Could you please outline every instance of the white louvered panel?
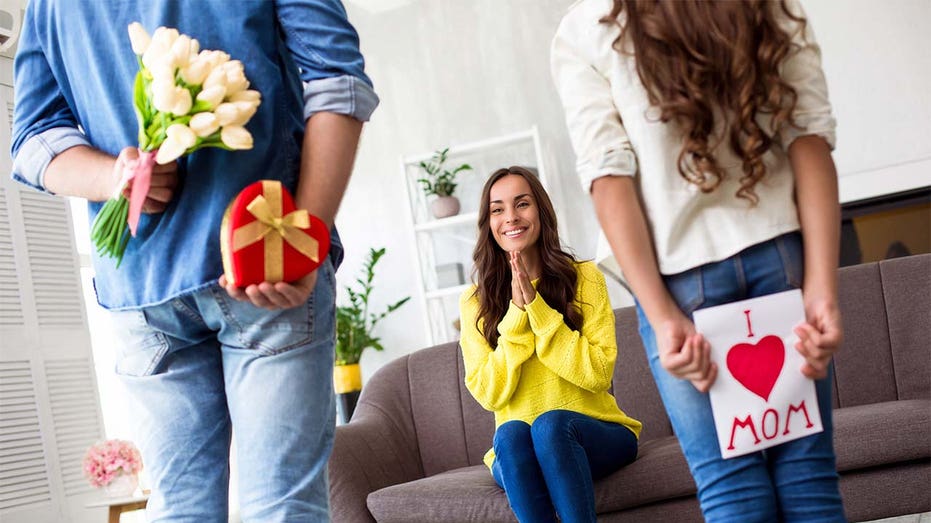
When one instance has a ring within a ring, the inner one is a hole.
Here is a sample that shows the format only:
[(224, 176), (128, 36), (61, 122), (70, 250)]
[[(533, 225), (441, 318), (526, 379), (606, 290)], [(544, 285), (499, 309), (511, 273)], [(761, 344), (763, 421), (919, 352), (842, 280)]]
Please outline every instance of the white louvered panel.
[(0, 326), (23, 326), (24, 318), (20, 296), (20, 282), (17, 275), (6, 189), (0, 188)]
[(28, 361), (7, 361), (0, 363), (0, 454), (0, 515), (6, 510), (52, 500), (41, 434), (33, 378)]
[(34, 192), (21, 192), (20, 196), (30, 269), (32, 275), (37, 321), (40, 326), (63, 327), (79, 327), (84, 325), (82, 298), (77, 266), (75, 262), (66, 204), (65, 200)]
[(81, 358), (53, 360), (46, 361), (45, 366), (49, 397), (55, 433), (55, 437), (65, 494), (69, 496), (88, 491), (92, 488), (82, 474), (82, 461), (87, 448), (98, 441), (102, 435), (98, 419), (97, 397), (93, 386), (93, 371), (90, 360)]
[(11, 136), (12, 134), (12, 126), (14, 111), (14, 93), (11, 85), (8, 85), (0, 80), (0, 100), (5, 102), (7, 113), (7, 125)]

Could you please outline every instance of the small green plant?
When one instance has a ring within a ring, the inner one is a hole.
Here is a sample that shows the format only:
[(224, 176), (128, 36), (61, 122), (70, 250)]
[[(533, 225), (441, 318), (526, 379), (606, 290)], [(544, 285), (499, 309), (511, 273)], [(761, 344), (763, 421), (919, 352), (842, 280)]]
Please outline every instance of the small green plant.
[(391, 305), (384, 311), (379, 314), (369, 313), (369, 300), (373, 289), (374, 269), (379, 260), (386, 252), (385, 248), (377, 249), (371, 248), (363, 268), (364, 278), (357, 278), (356, 282), (361, 286), (361, 290), (345, 287), (349, 296), (350, 305), (336, 307), (336, 346), (335, 365), (347, 365), (359, 363), (363, 350), (369, 347), (379, 351), (384, 349), (380, 342), (380, 338), (372, 335), (377, 322), (406, 303), (411, 297), (406, 297)]
[(463, 164), (451, 170), (445, 169), (443, 167), (447, 159), (448, 148), (435, 152), (430, 161), (422, 161), (418, 164), (427, 174), (426, 176), (417, 180), (421, 183), (426, 194), (429, 195), (434, 194), (438, 196), (451, 196), (457, 185), (455, 182), (456, 176), (461, 171), (471, 170), (473, 168), (468, 164)]

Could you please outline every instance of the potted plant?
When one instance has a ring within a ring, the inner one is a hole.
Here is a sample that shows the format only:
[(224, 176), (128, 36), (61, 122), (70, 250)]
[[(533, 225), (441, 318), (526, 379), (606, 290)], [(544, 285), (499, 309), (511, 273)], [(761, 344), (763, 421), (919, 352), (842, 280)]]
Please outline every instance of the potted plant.
[(378, 314), (369, 311), (369, 300), (372, 292), (375, 266), (385, 253), (385, 248), (377, 249), (371, 248), (363, 268), (364, 276), (356, 280), (362, 289), (355, 289), (346, 285), (350, 305), (336, 307), (336, 336), (334, 378), (334, 384), (338, 399), (337, 406), (341, 420), (347, 424), (352, 415), (361, 390), (361, 375), (359, 363), (363, 351), (368, 348), (380, 351), (384, 349), (380, 342), (380, 338), (372, 334), (379, 321), (406, 303), (411, 297), (406, 297), (390, 305), (382, 312)]
[(142, 468), (142, 458), (137, 448), (132, 442), (118, 439), (110, 439), (96, 444), (87, 449), (82, 464), (84, 474), (92, 486), (104, 489), (109, 497), (122, 497), (132, 495), (138, 484), (138, 474)]
[(449, 148), (435, 152), (430, 161), (421, 161), (418, 166), (426, 172), (426, 177), (418, 179), (427, 195), (434, 195), (438, 196), (431, 204), (431, 209), (435, 218), (441, 218), (456, 215), (460, 209), (459, 199), (452, 195), (457, 185), (455, 182), (456, 176), (459, 172), (473, 169), (469, 164), (462, 164), (451, 170), (444, 168)]

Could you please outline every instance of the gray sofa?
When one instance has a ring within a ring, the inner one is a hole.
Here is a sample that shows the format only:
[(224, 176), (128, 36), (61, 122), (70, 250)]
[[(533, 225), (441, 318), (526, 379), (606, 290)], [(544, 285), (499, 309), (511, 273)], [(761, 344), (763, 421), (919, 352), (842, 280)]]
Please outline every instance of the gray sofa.
[[(481, 461), (494, 435), (493, 414), (482, 409), (463, 386), (463, 363), (456, 343), (450, 343), (412, 353), (383, 366), (366, 384), (351, 423), (338, 427), (329, 470), (332, 518), (338, 522), (393, 522), (514, 521), (505, 496)], [(841, 272), (840, 301), (845, 320), (846, 340), (835, 361), (835, 445), (846, 512), (852, 522), (931, 510), (931, 254), (845, 268)], [(692, 480), (653, 383), (637, 332), (635, 312), (629, 308), (616, 310), (619, 357), (613, 387), (621, 408), (644, 423), (638, 459), (631, 465), (596, 483), (596, 502), (600, 521), (701, 521)]]

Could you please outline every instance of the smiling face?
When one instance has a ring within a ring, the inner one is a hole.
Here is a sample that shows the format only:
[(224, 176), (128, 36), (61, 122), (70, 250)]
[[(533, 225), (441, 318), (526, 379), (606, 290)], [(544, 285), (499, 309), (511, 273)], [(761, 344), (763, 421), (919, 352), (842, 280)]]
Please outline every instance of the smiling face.
[(489, 191), (489, 225), (493, 236), (498, 245), (506, 252), (519, 251), (526, 256), (535, 256), (540, 232), (540, 224), (539, 209), (527, 180), (518, 175), (506, 175), (496, 181)]

